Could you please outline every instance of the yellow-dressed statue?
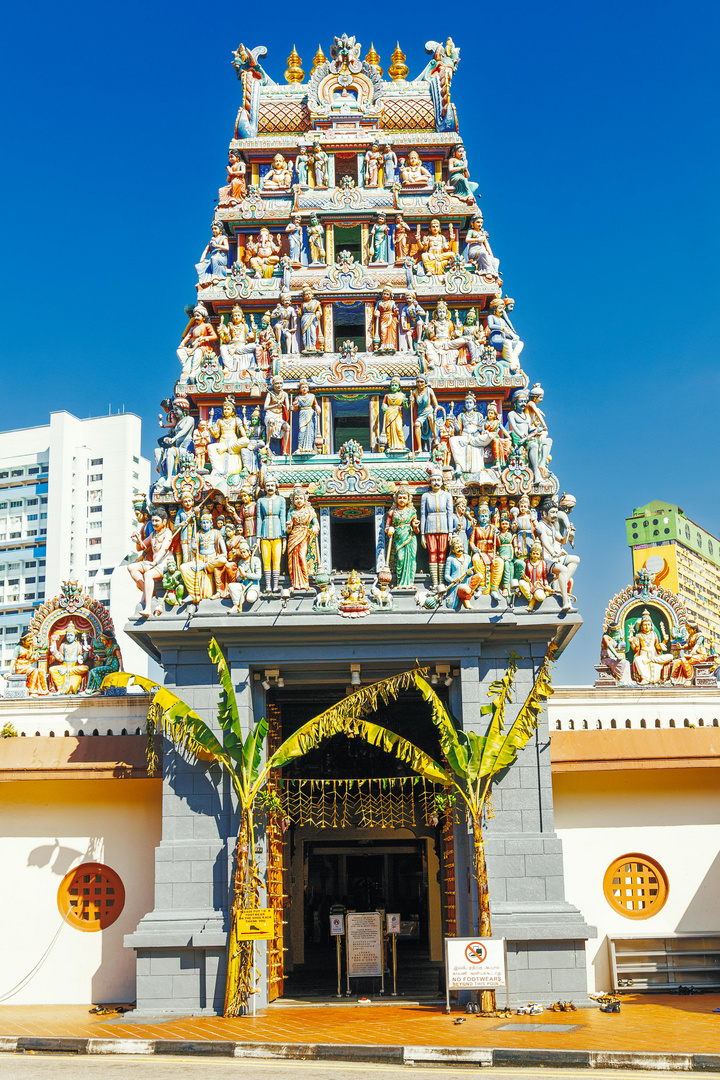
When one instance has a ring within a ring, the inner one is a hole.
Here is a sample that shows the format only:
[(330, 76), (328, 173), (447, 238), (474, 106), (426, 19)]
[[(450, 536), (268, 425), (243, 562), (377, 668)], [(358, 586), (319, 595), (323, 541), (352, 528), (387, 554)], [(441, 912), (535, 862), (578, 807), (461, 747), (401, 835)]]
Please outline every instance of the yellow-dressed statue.
[(75, 624), (71, 621), (66, 628), (52, 636), (50, 644), (50, 652), (57, 662), (50, 665), (48, 672), (53, 692), (60, 694), (74, 694), (78, 693), (88, 674), (89, 668), (85, 661), (89, 649), (78, 639)]

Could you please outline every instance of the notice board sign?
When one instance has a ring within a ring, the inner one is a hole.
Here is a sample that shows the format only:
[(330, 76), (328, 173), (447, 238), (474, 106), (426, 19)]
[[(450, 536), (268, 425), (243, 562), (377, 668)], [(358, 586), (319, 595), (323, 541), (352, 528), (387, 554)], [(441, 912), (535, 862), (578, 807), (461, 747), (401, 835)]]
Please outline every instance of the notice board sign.
[(237, 939), (242, 940), (268, 940), (274, 937), (274, 914), (273, 909), (257, 908), (237, 912)]
[(344, 917), (341, 913), (336, 915), (332, 914), (329, 916), (330, 922), (330, 932), (331, 936), (338, 937), (344, 936)]
[(505, 938), (478, 938), (445, 938), (446, 984), (446, 997), (447, 1011), (450, 1012), (449, 997), (450, 990), (481, 990), (507, 987), (506, 942)]
[(348, 978), (379, 976), (383, 975), (383, 958), (382, 917), (380, 912), (370, 912), (366, 913), (348, 913), (346, 917), (347, 967)]

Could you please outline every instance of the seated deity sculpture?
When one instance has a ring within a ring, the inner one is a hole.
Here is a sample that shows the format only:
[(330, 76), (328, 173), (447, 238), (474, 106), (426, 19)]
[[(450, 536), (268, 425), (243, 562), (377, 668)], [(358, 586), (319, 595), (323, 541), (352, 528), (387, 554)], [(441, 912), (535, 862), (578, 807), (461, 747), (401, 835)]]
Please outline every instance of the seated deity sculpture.
[(635, 681), (639, 683), (659, 683), (669, 680), (673, 656), (671, 652), (664, 650), (668, 648), (667, 635), (663, 628), (663, 640), (653, 625), (649, 612), (646, 608), (642, 613), (640, 621), (629, 638), (629, 645), (635, 655), (632, 664), (632, 672)]
[(263, 179), (262, 188), (263, 191), (289, 191), (292, 184), (292, 166), (286, 160), (283, 155), (278, 153), (274, 157), (270, 170)]
[(402, 187), (407, 188), (427, 188), (432, 186), (433, 182), (433, 178), (428, 169), (423, 166), (417, 151), (413, 150), (408, 156), (407, 160), (400, 168), (400, 175)]
[(205, 359), (214, 355), (214, 343), (218, 340), (218, 336), (210, 321), (207, 309), (203, 303), (198, 303), (193, 310), (193, 318), (187, 327), (177, 350), (177, 354), (182, 364), (181, 381), (190, 383), (194, 381)]
[(272, 277), (275, 266), (279, 263), (280, 242), (275, 240), (268, 229), (264, 227), (259, 232), (257, 238), (249, 237), (247, 243), (247, 251), (250, 256), (249, 262), (251, 267), (255, 272), (255, 276), (259, 278), (267, 278)]
[(225, 324), (223, 315), (218, 330), (218, 335), (220, 339), (220, 356), (227, 374), (246, 374), (249, 369), (254, 366), (255, 344), (254, 346), (255, 333), (254, 329), (248, 326), (239, 304), (232, 308), (230, 324)]
[(85, 661), (89, 652), (88, 644), (78, 639), (75, 624), (71, 621), (63, 631), (59, 631), (52, 635), (49, 648), (56, 662), (49, 665), (48, 672), (52, 692), (59, 694), (77, 694), (88, 677), (89, 667)]

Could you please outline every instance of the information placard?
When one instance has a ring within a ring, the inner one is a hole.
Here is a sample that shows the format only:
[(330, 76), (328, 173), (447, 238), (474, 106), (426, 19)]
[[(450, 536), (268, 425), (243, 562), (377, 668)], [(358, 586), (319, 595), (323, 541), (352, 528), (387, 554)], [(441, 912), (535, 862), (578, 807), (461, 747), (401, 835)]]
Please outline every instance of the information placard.
[(447, 985), (447, 989), (488, 989), (506, 986), (505, 938), (445, 938)]
[(329, 916), (330, 920), (330, 932), (331, 936), (339, 937), (344, 935), (344, 917), (342, 914), (334, 915), (332, 914)]
[(272, 939), (274, 935), (274, 913), (272, 909), (263, 909), (259, 908), (241, 911), (237, 913), (237, 937), (241, 940), (249, 940)]
[(366, 913), (348, 913), (346, 918), (347, 946), (347, 969), (348, 977), (360, 977), (381, 976), (383, 971), (382, 924), (380, 911)]
[(394, 913), (390, 914), (387, 914), (387, 934), (400, 934), (401, 930), (401, 917), (400, 913)]

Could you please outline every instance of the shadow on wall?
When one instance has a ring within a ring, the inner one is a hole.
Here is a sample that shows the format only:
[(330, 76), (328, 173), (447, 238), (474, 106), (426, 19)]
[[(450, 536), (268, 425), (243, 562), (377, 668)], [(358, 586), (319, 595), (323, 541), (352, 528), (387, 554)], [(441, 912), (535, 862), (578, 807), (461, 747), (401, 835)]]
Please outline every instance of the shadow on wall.
[(718, 910), (718, 896), (720, 896), (720, 854), (718, 854), (695, 893), (687, 908), (676, 927), (676, 932), (680, 933), (701, 932), (711, 932), (716, 935), (720, 929), (720, 914)]
[[(598, 992), (609, 991), (612, 987), (612, 980), (609, 953), (608, 937), (605, 935), (598, 939), (596, 951), (591, 961), (594, 973), (594, 989)], [(585, 944), (588, 951), (591, 947), (591, 942), (589, 941)]]
[(89, 841), (85, 852), (61, 845), (57, 837), (53, 844), (40, 845), (32, 850), (28, 855), (27, 866), (39, 868), (48, 867), (53, 874), (64, 877), (74, 863), (79, 860), (79, 863), (98, 861), (102, 847), (102, 839), (93, 836)]

